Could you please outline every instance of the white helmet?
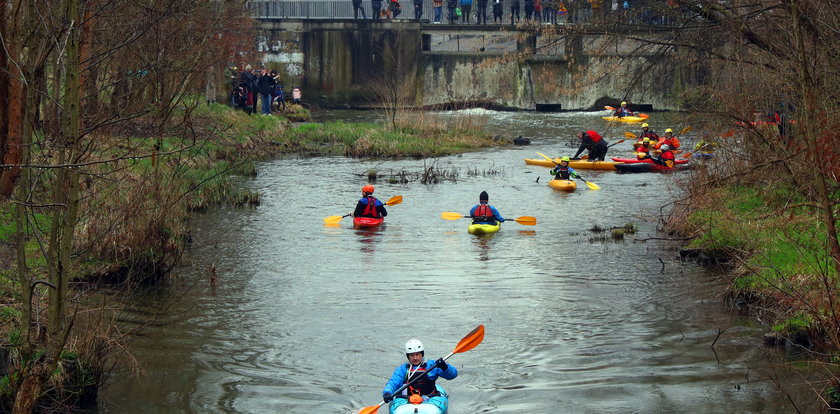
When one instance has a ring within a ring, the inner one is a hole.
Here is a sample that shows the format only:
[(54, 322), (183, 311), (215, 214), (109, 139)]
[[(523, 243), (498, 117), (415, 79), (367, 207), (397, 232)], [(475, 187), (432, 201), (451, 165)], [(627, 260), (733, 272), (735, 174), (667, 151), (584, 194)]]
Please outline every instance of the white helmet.
[(423, 352), (424, 348), (422, 342), (417, 339), (411, 339), (405, 343), (405, 353), (407, 354), (419, 352)]
[(670, 148), (670, 146), (666, 144), (664, 144), (661, 146), (661, 150), (664, 151), (668, 151)]

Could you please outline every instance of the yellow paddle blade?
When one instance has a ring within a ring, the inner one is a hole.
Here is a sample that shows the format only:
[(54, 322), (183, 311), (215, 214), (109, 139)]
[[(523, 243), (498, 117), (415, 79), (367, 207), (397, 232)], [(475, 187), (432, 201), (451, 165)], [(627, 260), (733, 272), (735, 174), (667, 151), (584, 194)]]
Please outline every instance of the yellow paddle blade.
[(593, 190), (600, 190), (601, 188), (601, 187), (594, 183), (589, 182), (585, 182), (588, 187)]
[(324, 223), (328, 225), (338, 224), (343, 218), (345, 216), (332, 216), (324, 218)]
[(381, 407), (384, 403), (385, 402), (380, 402), (379, 404), (375, 406), (371, 406), (363, 408), (359, 413), (360, 414), (373, 414), (377, 412), (380, 406)]
[(465, 352), (474, 348), (481, 343), (484, 337), (484, 325), (479, 325), (458, 343), (452, 353), (460, 353)]
[(529, 216), (523, 216), (516, 218), (514, 221), (518, 222), (519, 224), (526, 225), (534, 225), (537, 223), (537, 219), (535, 217)]
[(684, 134), (691, 131), (693, 128), (692, 126), (688, 126), (684, 128), (677, 134)]
[(389, 205), (394, 205), (402, 203), (403, 199), (403, 196), (399, 195), (392, 197), (384, 204), (391, 206)]
[(636, 134), (633, 133), (628, 131), (625, 131), (624, 134), (625, 137), (629, 139), (634, 139), (636, 138)]
[(554, 162), (556, 162), (553, 159), (547, 156), (546, 155), (539, 152), (537, 152), (537, 154), (549, 161)]
[(464, 216), (464, 215), (454, 212), (443, 212), (440, 217), (446, 220), (457, 220), (465, 217)]

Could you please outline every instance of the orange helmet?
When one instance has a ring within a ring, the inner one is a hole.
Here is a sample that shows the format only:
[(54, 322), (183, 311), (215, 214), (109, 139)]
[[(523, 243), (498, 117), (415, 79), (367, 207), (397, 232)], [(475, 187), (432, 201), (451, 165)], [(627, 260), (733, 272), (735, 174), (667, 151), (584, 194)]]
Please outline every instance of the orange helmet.
[(372, 194), (374, 191), (374, 186), (372, 185), (366, 185), (362, 187), (362, 192), (365, 193)]

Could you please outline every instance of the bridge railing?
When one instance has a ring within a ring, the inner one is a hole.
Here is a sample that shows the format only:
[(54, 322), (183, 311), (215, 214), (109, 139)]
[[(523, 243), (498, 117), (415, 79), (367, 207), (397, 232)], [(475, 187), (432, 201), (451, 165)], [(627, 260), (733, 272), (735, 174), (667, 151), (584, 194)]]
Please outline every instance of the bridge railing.
[[(355, 18), (351, 0), (315, 0), (299, 1), (277, 0), (248, 1), (247, 6), (254, 18), (263, 19), (281, 18), (310, 19), (318, 19)], [(404, 19), (410, 19), (414, 17), (414, 8), (412, 0), (401, 0), (402, 12), (398, 17)], [(434, 20), (434, 10), (430, 0), (424, 0), (422, 19)], [(372, 4), (370, 0), (362, 0), (362, 6), (365, 15), (368, 19), (372, 18)], [(388, 0), (382, 0), (383, 9), (388, 7)], [(444, 6), (442, 21), (446, 19), (446, 11)]]

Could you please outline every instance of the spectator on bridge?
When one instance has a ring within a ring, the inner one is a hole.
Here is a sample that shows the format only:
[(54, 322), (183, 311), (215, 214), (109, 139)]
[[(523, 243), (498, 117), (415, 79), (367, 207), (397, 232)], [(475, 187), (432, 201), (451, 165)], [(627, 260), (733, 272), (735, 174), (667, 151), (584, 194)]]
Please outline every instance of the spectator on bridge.
[(380, 17), (380, 13), (382, 8), (382, 4), (381, 0), (373, 0), (371, 1), (372, 9), (372, 18), (375, 19), (379, 19)]
[(433, 0), (434, 14), (434, 24), (440, 24), (441, 22), (442, 8), (443, 4), (443, 0)]
[(354, 19), (358, 19), (359, 17), (359, 13), (361, 13), (362, 17), (362, 19), (366, 19), (365, 13), (362, 6), (362, 0), (352, 0), (352, 2), (354, 13)]
[(487, 24), (487, 0), (477, 0), (477, 11), (476, 15), (477, 19), (477, 24)]
[(390, 0), (389, 5), (389, 10), (391, 13), (391, 18), (397, 18), (398, 16), (401, 12), (402, 8), (398, 0)]
[(491, 0), (493, 1), (492, 5), (493, 21), (494, 24), (503, 24), (503, 5), (502, 0)]
[(449, 24), (454, 24), (458, 19), (457, 10), (458, 4), (458, 0), (446, 0), (447, 2), (448, 16)]
[[(520, 0), (512, 0), (511, 3), (510, 9), (511, 13), (511, 25), (513, 25), (520, 22)], [(514, 23), (514, 19), (515, 17), (515, 21)]]
[(415, 19), (421, 20), (420, 19), (422, 18), (423, 10), (423, 0), (413, 0), (414, 8)]
[(534, 0), (534, 18), (537, 24), (540, 24), (542, 20), (542, 12), (543, 8), (542, 4), (542, 0)]
[(543, 19), (544, 23), (551, 24), (557, 24), (557, 11), (558, 5), (555, 0), (545, 0), (543, 4)]
[(525, 18), (526, 22), (530, 22), (532, 20), (534, 8), (534, 1), (532, 0), (524, 0), (524, 6)]
[(460, 7), (462, 11), (461, 18), (462, 16), (462, 23), (469, 23), (472, 4), (472, 0), (459, 0), (460, 2)]

